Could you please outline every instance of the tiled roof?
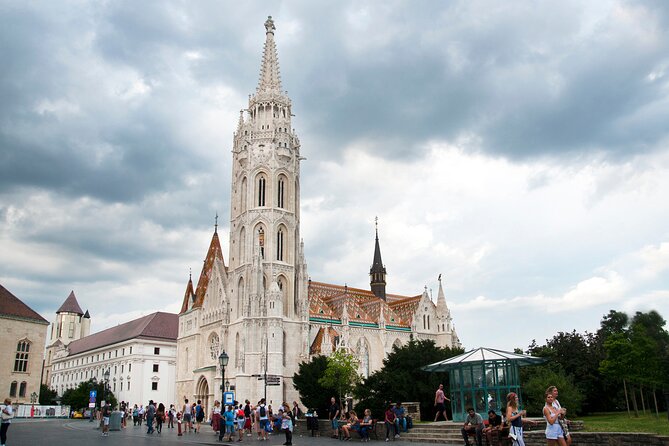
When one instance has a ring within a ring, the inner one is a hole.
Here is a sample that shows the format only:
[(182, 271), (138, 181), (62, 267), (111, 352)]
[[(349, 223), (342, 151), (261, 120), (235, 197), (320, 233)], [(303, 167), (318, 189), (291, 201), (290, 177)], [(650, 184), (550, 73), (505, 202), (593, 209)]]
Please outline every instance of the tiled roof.
[(0, 316), (6, 316), (23, 319), (26, 319), (40, 323), (49, 324), (43, 317), (29, 307), (0, 284)]
[(83, 316), (84, 314), (77, 300), (73, 291), (69, 295), (58, 310), (56, 311), (57, 315), (59, 313), (65, 312), (74, 313)]
[(171, 313), (157, 312), (99, 332), (71, 342), (67, 346), (70, 356), (98, 348), (118, 343), (123, 341), (137, 338), (170, 341), (176, 341), (178, 332), (178, 315)]
[(374, 295), (372, 291), (320, 282), (309, 281), (309, 289), (310, 317), (319, 318), (333, 318), (341, 320), (345, 301), (349, 322), (357, 322), (378, 323), (382, 307), (386, 325), (409, 327), (421, 296), (406, 296), (394, 294), (386, 294), (386, 301)]
[[(202, 306), (216, 259), (218, 259), (224, 263), (224, 259), (217, 231), (215, 231), (211, 241), (195, 292), (195, 298), (191, 308), (201, 307)], [(187, 294), (185, 295), (180, 314), (188, 310), (188, 299), (190, 296), (187, 289)]]
[(331, 327), (321, 327), (318, 332), (310, 348), (310, 355), (317, 355), (322, 353), (321, 349), (323, 340), (325, 334), (325, 330), (327, 330), (332, 344), (332, 351), (334, 351), (336, 347), (337, 339), (339, 337), (339, 333), (335, 329)]

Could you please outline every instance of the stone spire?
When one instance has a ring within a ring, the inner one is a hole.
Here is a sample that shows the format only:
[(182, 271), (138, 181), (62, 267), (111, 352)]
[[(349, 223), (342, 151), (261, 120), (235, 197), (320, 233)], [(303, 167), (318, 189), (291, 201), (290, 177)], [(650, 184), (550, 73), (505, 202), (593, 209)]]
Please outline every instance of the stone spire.
[(257, 93), (268, 92), (282, 93), (282, 90), (277, 52), (274, 37), (275, 26), (271, 16), (269, 16), (264, 25), (266, 30), (266, 42), (265, 42), (259, 82), (257, 89)]
[(437, 303), (437, 314), (439, 315), (446, 316), (448, 313), (448, 309), (443, 289), (442, 284), (441, 273), (438, 278), (439, 285)]
[(381, 258), (380, 248), (378, 234), (378, 216), (375, 220), (376, 232), (375, 247), (373, 263), (370, 269), (370, 281), (371, 291), (378, 297), (386, 301), (386, 270)]

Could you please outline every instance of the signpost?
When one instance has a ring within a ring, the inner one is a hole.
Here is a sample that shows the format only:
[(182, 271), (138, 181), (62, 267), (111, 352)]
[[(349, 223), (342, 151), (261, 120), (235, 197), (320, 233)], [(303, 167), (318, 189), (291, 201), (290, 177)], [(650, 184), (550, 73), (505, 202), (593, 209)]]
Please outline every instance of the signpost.
[(234, 392), (227, 391), (229, 392), (224, 392), (223, 397), (223, 401), (224, 405), (232, 405), (234, 402)]

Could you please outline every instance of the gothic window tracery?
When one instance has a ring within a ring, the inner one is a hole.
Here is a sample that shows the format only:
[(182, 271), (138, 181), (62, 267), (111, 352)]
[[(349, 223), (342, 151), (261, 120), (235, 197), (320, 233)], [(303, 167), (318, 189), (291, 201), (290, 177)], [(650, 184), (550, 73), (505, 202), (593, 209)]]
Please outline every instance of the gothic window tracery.
[(261, 207), (265, 207), (266, 197), (266, 177), (262, 174), (258, 176), (257, 183), (257, 206)]
[(280, 228), (277, 233), (277, 249), (276, 258), (279, 262), (284, 260), (284, 232), (282, 228)]
[(285, 177), (281, 176), (280, 176), (278, 181), (277, 188), (277, 207), (281, 208), (285, 208)]

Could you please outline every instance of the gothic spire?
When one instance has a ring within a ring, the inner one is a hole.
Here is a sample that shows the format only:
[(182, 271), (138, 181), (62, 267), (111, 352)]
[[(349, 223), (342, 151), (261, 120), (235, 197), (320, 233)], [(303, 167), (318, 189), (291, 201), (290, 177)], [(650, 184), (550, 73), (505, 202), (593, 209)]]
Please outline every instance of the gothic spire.
[(447, 304), (446, 301), (442, 285), (441, 275), (440, 273), (438, 279), (439, 285), (437, 303), (437, 313), (442, 316), (446, 316), (448, 312)]
[(266, 42), (265, 42), (259, 82), (256, 92), (275, 92), (281, 94), (282, 90), (277, 52), (274, 37), (275, 26), (271, 16), (269, 16), (264, 25), (266, 30)]
[(372, 292), (378, 297), (386, 301), (386, 270), (383, 264), (381, 257), (378, 233), (378, 216), (375, 219), (375, 231), (376, 235), (375, 240), (375, 248), (373, 260), (373, 263), (370, 269), (370, 284)]

